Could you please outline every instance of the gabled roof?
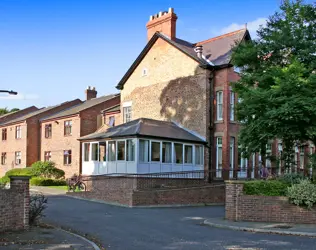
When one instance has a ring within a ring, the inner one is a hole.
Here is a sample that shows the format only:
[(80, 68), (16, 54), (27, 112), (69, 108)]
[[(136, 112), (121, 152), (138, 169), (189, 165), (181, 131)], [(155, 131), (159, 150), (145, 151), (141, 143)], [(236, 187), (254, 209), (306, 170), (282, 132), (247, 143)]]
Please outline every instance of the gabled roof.
[(184, 129), (172, 122), (155, 120), (146, 118), (141, 118), (113, 127), (109, 128), (103, 132), (96, 132), (86, 136), (80, 138), (79, 140), (94, 140), (110, 138), (118, 138), (132, 136), (140, 137), (157, 138), (169, 140), (174, 140), (178, 141), (191, 142), (204, 144), (206, 142), (195, 135)]
[(44, 117), (41, 121), (54, 119), (64, 117), (75, 115), (84, 110), (100, 104), (115, 97), (119, 95), (120, 94), (110, 94), (112, 95), (108, 95), (97, 98), (93, 98), (93, 99), (85, 101), (82, 103), (64, 110), (60, 112), (50, 116)]
[[(33, 112), (31, 112), (25, 115), (19, 117), (15, 119), (9, 120), (8, 122), (0, 123), (0, 126), (3, 126), (19, 122), (22, 122), (32, 117), (39, 115), (43, 113), (51, 110), (55, 108), (66, 104), (73, 101), (69, 101), (62, 103), (58, 105), (48, 107), (39, 109)], [(74, 99), (77, 100), (79, 99)]]
[(13, 115), (17, 114), (21, 112), (24, 112), (26, 110), (31, 109), (29, 110), (33, 109), (33, 111), (37, 110), (39, 109), (35, 106), (30, 106), (30, 107), (19, 110), (12, 112), (6, 114), (0, 115), (0, 119)]
[[(195, 43), (191, 43), (187, 41), (176, 38), (172, 40), (167, 36), (159, 32), (156, 32), (147, 44), (131, 66), (117, 85), (115, 88), (122, 89), (125, 83), (148, 52), (159, 37), (191, 58), (199, 63), (201, 67), (208, 68), (219, 68), (228, 66), (230, 64), (231, 60), (232, 49), (236, 44), (244, 39), (250, 39), (250, 35), (247, 29), (242, 29), (232, 32), (216, 37), (203, 41)], [(200, 59), (195, 51), (195, 47), (198, 45), (203, 45), (203, 57)]]

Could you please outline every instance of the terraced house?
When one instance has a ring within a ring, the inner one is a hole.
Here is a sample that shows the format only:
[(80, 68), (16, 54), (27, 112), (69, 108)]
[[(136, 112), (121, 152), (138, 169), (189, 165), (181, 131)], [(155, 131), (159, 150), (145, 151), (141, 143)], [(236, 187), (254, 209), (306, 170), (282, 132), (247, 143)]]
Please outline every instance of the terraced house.
[(44, 117), (40, 120), (41, 128), (41, 144), (40, 159), (43, 161), (51, 161), (55, 162), (57, 168), (64, 170), (67, 177), (81, 172), (81, 147), (78, 138), (94, 132), (101, 127), (104, 121), (102, 114), (103, 110), (115, 107), (120, 103), (120, 94), (115, 94), (103, 96), (97, 98), (97, 92), (94, 88), (88, 87), (85, 92), (86, 94), (86, 100), (60, 112)]
[[(239, 76), (231, 62), (232, 47), (251, 38), (246, 28), (201, 41), (191, 42), (180, 39), (176, 35), (176, 26), (177, 16), (172, 8), (168, 10), (151, 16), (147, 24), (147, 44), (119, 82), (117, 87), (121, 92), (121, 99), (120, 112), (122, 125), (81, 138), (85, 142), (83, 150), (85, 157), (83, 164), (83, 172), (87, 174), (95, 174), (119, 172), (138, 173), (195, 170), (203, 169), (216, 171), (216, 177), (223, 177), (221, 169), (240, 169), (240, 175), (246, 175), (246, 161), (238, 153), (238, 135), (239, 125), (236, 121), (234, 109), (237, 99), (235, 93), (231, 90), (230, 83), (238, 80)], [(96, 155), (99, 147), (105, 148), (106, 155), (103, 157)], [(101, 163), (97, 162), (101, 159), (107, 159)]]
[(0, 171), (0, 175), (2, 175), (7, 171), (13, 168), (21, 168), (29, 166), (40, 159), (40, 118), (50, 115), (75, 105), (81, 102), (78, 98), (55, 106), (39, 109), (35, 107), (28, 108), (14, 113), (3, 122), (0, 123), (1, 138), (0, 143), (1, 164)]

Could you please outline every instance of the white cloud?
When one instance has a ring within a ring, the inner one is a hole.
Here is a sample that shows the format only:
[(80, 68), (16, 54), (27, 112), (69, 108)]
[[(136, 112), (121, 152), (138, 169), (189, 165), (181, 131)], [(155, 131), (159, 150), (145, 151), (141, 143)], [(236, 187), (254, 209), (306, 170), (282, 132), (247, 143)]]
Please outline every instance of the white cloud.
[(39, 99), (39, 96), (35, 94), (26, 94), (18, 93), (17, 95), (13, 95), (5, 94), (0, 96), (0, 99), (13, 100), (32, 100)]
[[(247, 28), (250, 33), (252, 37), (252, 38), (256, 37), (256, 32), (262, 24), (264, 27), (267, 21), (267, 18), (257, 18), (256, 20), (248, 22), (247, 24)], [(233, 23), (223, 28), (218, 32), (216, 33), (220, 34), (223, 34), (231, 32), (237, 30), (245, 28), (245, 24), (244, 24)]]

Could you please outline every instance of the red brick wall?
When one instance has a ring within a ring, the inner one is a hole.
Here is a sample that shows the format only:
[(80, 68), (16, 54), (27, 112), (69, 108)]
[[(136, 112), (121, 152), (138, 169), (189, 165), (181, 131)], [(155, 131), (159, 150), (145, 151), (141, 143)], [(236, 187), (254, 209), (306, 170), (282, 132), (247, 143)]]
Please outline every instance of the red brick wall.
[[(72, 195), (92, 199), (101, 200), (106, 202), (130, 206), (161, 205), (187, 205), (191, 204), (224, 203), (225, 197), (225, 187), (222, 185), (203, 185), (192, 187), (183, 187), (183, 181), (179, 182), (181, 187), (165, 188), (164, 189), (156, 188), (142, 190), (138, 189), (143, 187), (142, 183), (144, 179), (121, 177), (115, 177), (93, 176), (84, 178), (86, 183), (88, 192), (67, 193)], [(172, 183), (177, 183), (177, 179), (173, 179)]]
[(239, 221), (269, 222), (291, 223), (316, 224), (316, 208), (309, 210), (290, 203), (287, 197), (260, 196), (250, 195), (243, 195), (243, 182), (230, 181), (226, 183), (226, 202), (225, 206), (226, 214), (226, 219), (230, 220)]
[(12, 231), (16, 230), (29, 229), (29, 205), (30, 201), (29, 192), (29, 178), (15, 177), (11, 179), (10, 185), (10, 189), (0, 189), (0, 198), (1, 202), (0, 211), (0, 232), (6, 231), (8, 230)]

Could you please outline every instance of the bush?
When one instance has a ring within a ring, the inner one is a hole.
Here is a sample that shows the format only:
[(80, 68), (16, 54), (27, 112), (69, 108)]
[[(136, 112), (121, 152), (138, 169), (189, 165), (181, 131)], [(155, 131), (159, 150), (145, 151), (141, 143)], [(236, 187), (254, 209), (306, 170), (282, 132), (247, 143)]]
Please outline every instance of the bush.
[(30, 180), (30, 184), (33, 186), (64, 186), (66, 185), (66, 181), (64, 180), (59, 180), (47, 178), (38, 177), (34, 177)]
[(303, 175), (305, 174), (299, 173), (287, 173), (285, 174), (279, 178), (279, 180), (284, 182), (290, 185), (296, 184), (300, 183), (301, 180), (308, 179)]
[(307, 208), (311, 209), (314, 204), (316, 204), (316, 185), (312, 184), (309, 180), (301, 180), (299, 184), (295, 184), (287, 189), (287, 195), (289, 198), (290, 202), (299, 206), (307, 206)]
[(39, 220), (40, 218), (44, 216), (43, 213), (43, 212), (47, 207), (47, 198), (42, 194), (34, 194), (30, 196), (30, 204), (29, 217), (29, 221), (30, 225), (36, 224)]
[(51, 161), (41, 162), (43, 161), (38, 161), (34, 163), (33, 163), (31, 167), (32, 171), (32, 175), (34, 176), (46, 178), (51, 178), (60, 179), (64, 177), (65, 176), (65, 172), (62, 170), (55, 167), (55, 163)]
[(261, 180), (257, 180), (255, 181), (249, 181), (244, 183), (244, 193), (248, 195), (254, 195), (275, 196), (285, 196), (287, 191), (288, 186), (290, 185), (286, 183), (278, 180), (266, 180), (268, 181)]
[(32, 176), (32, 172), (31, 168), (25, 167), (27, 168), (18, 168), (12, 169), (6, 172), (5, 174), (6, 175), (1, 178), (0, 179), (0, 184), (5, 185), (5, 184), (10, 182), (10, 176)]

